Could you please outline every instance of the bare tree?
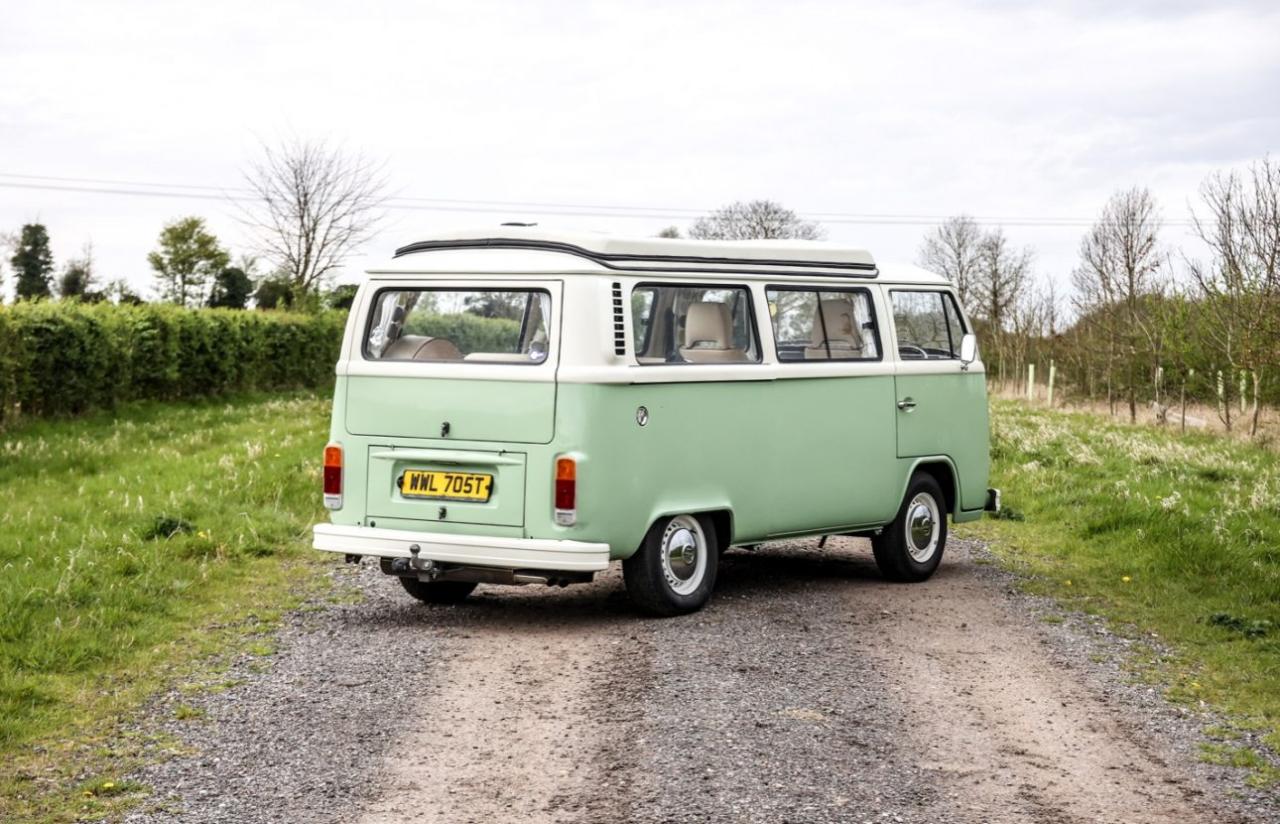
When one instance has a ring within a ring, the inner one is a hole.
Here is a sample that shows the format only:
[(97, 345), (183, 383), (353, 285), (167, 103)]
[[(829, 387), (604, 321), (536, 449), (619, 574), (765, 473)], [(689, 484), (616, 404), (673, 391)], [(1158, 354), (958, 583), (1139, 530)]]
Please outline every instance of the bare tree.
[(945, 276), (955, 285), (959, 298), (966, 311), (977, 313), (973, 305), (974, 283), (977, 277), (980, 264), (980, 248), (983, 242), (983, 233), (972, 217), (961, 215), (949, 219), (925, 236), (919, 252), (920, 265)]
[(278, 148), (263, 146), (263, 157), (251, 166), (245, 177), (256, 198), (245, 210), (245, 220), (259, 233), (262, 255), (287, 275), (297, 295), (317, 291), (327, 273), (340, 266), (348, 255), (371, 236), (383, 216), (386, 184), (381, 166), (359, 155), (348, 154), (325, 143), (294, 140)]
[(1136, 421), (1138, 366), (1148, 359), (1157, 368), (1160, 355), (1161, 328), (1152, 322), (1148, 311), (1152, 299), (1162, 291), (1159, 274), (1165, 259), (1157, 244), (1161, 223), (1154, 197), (1146, 188), (1134, 188), (1115, 193), (1105, 206), (1098, 220), (1081, 241), (1081, 262), (1073, 274), (1079, 308), (1102, 332), (1107, 344), (1107, 371), (1110, 401), (1114, 403), (1113, 388), (1117, 379), (1124, 383), (1131, 421)]
[(671, 239), (679, 239), (681, 235), (679, 228), (673, 225), (662, 229), (654, 236), (658, 238)]
[(773, 201), (756, 200), (748, 202), (735, 202), (719, 209), (704, 217), (698, 219), (689, 229), (689, 236), (694, 239), (715, 240), (782, 239), (822, 240), (826, 234), (817, 223), (803, 220), (794, 212)]
[(1030, 249), (1014, 249), (1002, 230), (998, 228), (984, 235), (978, 247), (977, 265), (970, 289), (970, 302), (976, 315), (986, 322), (987, 336), (996, 351), (999, 379), (1003, 381), (1008, 378), (1007, 338), (1014, 308), (1024, 298), (1030, 283), (1033, 255)]
[[(1214, 254), (1211, 263), (1188, 262), (1194, 280), (1203, 295), (1209, 330), (1234, 374), (1238, 368), (1251, 373), (1254, 398), (1251, 414), (1251, 435), (1257, 434), (1260, 410), (1258, 399), (1264, 380), (1269, 377), (1267, 367), (1280, 361), (1280, 163), (1266, 158), (1251, 165), (1246, 175), (1236, 172), (1212, 174), (1200, 187), (1205, 215), (1193, 211), (1192, 216), (1196, 232)], [(1225, 425), (1230, 429), (1230, 403), (1221, 404)], [(1226, 385), (1234, 383), (1229, 376)]]

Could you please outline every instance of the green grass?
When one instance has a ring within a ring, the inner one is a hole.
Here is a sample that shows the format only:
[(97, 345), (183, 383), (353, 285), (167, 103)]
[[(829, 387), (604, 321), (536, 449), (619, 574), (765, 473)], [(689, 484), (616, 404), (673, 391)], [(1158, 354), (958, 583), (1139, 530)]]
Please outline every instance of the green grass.
[[(80, 420), (43, 422), (0, 434), (0, 760), (0, 821), (62, 821), (109, 814), (136, 799), (140, 791), (121, 778), (146, 743), (117, 725), (151, 695), (207, 668), (210, 654), (237, 649), (268, 656), (274, 649), (264, 635), (281, 613), (322, 581), (308, 548), (308, 528), (319, 516), (319, 455), (327, 435), (329, 402), (307, 395), (177, 405), (144, 404)], [(179, 704), (175, 715), (198, 722), (198, 712)]]
[[(1192, 435), (1113, 423), (1094, 416), (1033, 409), (1014, 401), (993, 403), (992, 477), (1017, 518), (990, 519), (963, 531), (987, 537), (1001, 561), (1027, 576), (1028, 588), (1053, 597), (1073, 608), (1107, 617), (1125, 635), (1170, 646), (1173, 656), (1143, 656), (1138, 675), (1167, 684), (1172, 699), (1223, 711), (1239, 728), (1259, 731), (1272, 749), (1280, 749), (1280, 455), (1213, 435)], [(1276, 771), (1255, 770), (1255, 775), (1271, 781)]]

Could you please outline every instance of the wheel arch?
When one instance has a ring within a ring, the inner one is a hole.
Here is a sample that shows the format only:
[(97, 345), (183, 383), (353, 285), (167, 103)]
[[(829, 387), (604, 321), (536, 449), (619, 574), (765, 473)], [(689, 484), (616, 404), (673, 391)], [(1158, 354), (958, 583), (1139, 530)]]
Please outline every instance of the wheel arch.
[(722, 550), (732, 543), (734, 523), (732, 508), (726, 504), (713, 504), (702, 506), (680, 506), (662, 507), (654, 511), (648, 521), (644, 532), (637, 543), (625, 557), (629, 557), (636, 552), (655, 523), (662, 519), (682, 514), (707, 516), (711, 521), (716, 533), (717, 542)]
[(959, 511), (960, 494), (959, 475), (952, 460), (945, 455), (917, 458), (904, 481), (899, 500), (904, 498), (911, 478), (918, 472), (929, 474), (937, 482), (943, 493), (946, 511), (954, 517)]

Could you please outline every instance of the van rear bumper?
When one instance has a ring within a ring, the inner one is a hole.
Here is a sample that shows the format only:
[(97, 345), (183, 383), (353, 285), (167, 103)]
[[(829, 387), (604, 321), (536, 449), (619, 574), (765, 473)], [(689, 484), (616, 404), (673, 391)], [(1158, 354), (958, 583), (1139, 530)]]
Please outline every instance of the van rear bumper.
[(411, 546), (418, 546), (418, 557), (443, 563), (509, 569), (536, 569), (562, 571), (599, 571), (609, 567), (610, 551), (608, 544), (563, 540), (502, 538), (326, 524), (317, 524), (313, 530), (313, 548), (337, 553), (388, 558), (412, 558)]

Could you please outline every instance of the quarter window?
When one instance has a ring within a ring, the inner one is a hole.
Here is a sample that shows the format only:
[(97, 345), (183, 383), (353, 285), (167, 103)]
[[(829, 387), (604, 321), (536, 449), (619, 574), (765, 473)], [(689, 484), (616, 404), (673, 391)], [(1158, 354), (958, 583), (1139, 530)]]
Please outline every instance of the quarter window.
[(631, 303), (633, 332), (638, 363), (644, 365), (681, 363), (703, 364), (758, 363), (760, 359), (749, 291), (745, 287), (727, 286), (664, 285), (642, 284), (633, 291)]
[(892, 291), (891, 296), (900, 357), (907, 360), (942, 359), (958, 358), (964, 328), (953, 298), (948, 293), (932, 291)]
[(365, 357), (374, 360), (454, 361), (525, 364), (539, 364), (546, 360), (548, 354), (550, 321), (550, 295), (542, 290), (491, 290), (387, 289), (375, 296), (364, 346)]
[(779, 361), (879, 360), (880, 352), (870, 297), (866, 290), (833, 290), (782, 288), (770, 288), (766, 290)]

